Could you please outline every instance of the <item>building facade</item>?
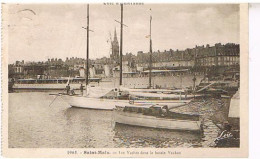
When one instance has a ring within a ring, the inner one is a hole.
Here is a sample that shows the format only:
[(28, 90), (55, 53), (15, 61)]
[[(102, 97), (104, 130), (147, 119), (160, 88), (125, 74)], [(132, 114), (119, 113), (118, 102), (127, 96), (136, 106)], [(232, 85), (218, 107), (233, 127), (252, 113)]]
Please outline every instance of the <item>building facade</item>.
[[(196, 46), (193, 48), (188, 48), (184, 50), (172, 50), (156, 51), (152, 53), (152, 69), (163, 70), (172, 70), (178, 68), (188, 68), (188, 69), (206, 73), (209, 72), (217, 72), (216, 68), (220, 69), (223, 72), (231, 66), (235, 66), (235, 68), (239, 68), (240, 52), (240, 48), (239, 44), (229, 43), (225, 44), (218, 43), (212, 46), (208, 45)], [(82, 76), (79, 71), (86, 68), (86, 60), (82, 58), (72, 57), (65, 60), (55, 58), (49, 59), (45, 62), (30, 62), (18, 61), (14, 64), (10, 64), (8, 69), (10, 77), (23, 78), (37, 78), (37, 75), (44, 75), (49, 78), (52, 78)], [(110, 58), (108, 57), (99, 58), (94, 60), (89, 60), (88, 64), (91, 71), (91, 77), (117, 77), (120, 70), (119, 63), (119, 46), (117, 38), (116, 29), (114, 35), (114, 40), (111, 41), (112, 51)], [(122, 58), (122, 69), (123, 73), (140, 72), (146, 71), (149, 67), (150, 54), (139, 51), (136, 55), (131, 53), (126, 53)], [(212, 71), (213, 68), (216, 71)]]
[(217, 66), (226, 66), (239, 65), (240, 57), (240, 48), (238, 44), (229, 43), (224, 45), (220, 44), (222, 43), (218, 43), (213, 46), (206, 45), (206, 47), (202, 46), (203, 47), (197, 47), (195, 48), (197, 51), (195, 60), (196, 66), (200, 67)]

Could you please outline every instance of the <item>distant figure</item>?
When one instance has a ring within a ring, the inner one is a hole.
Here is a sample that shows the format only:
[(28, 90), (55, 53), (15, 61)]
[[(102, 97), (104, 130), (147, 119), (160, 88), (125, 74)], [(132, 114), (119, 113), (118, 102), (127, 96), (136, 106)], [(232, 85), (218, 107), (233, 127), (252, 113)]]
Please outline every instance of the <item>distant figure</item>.
[(187, 99), (188, 92), (186, 90), (185, 93), (185, 99)]
[(167, 116), (168, 112), (168, 108), (164, 107), (162, 108), (161, 109), (161, 116)]
[(67, 95), (71, 94), (70, 93), (70, 87), (69, 83), (66, 87)]
[(80, 88), (81, 94), (83, 97), (83, 91), (84, 87), (81, 83)]
[(71, 95), (75, 95), (75, 92), (73, 88), (71, 91)]

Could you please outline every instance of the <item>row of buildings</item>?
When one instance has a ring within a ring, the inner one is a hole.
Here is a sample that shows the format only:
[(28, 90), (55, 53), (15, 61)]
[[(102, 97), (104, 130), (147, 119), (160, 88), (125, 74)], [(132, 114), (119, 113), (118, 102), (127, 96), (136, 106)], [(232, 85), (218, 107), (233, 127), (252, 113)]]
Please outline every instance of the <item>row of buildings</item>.
[[(239, 44), (230, 43), (224, 44), (218, 43), (210, 47), (210, 45), (195, 46), (194, 48), (188, 48), (184, 50), (172, 50), (156, 51), (152, 53), (152, 69), (161, 70), (171, 70), (181, 68), (189, 68), (193, 70), (207, 72), (212, 68), (216, 69), (217, 68), (224, 70), (230, 66), (239, 66), (240, 48)], [(86, 68), (86, 59), (74, 57), (70, 58), (67, 57), (65, 61), (61, 59), (48, 59), (48, 61), (42, 62), (30, 62), (26, 63), (23, 61), (18, 61), (14, 64), (9, 64), (9, 76), (13, 78), (35, 78), (39, 75), (43, 75), (46, 78), (51, 78), (84, 76), (84, 68)], [(93, 60), (89, 60), (89, 71), (90, 77), (117, 77), (120, 71), (119, 62), (119, 44), (117, 38), (116, 30), (115, 29), (113, 41), (111, 38), (111, 48), (112, 52), (109, 57), (100, 58)], [(150, 53), (148, 52), (139, 51), (136, 55), (131, 53), (124, 54), (122, 58), (122, 69), (123, 73), (129, 73), (146, 71), (149, 67)]]

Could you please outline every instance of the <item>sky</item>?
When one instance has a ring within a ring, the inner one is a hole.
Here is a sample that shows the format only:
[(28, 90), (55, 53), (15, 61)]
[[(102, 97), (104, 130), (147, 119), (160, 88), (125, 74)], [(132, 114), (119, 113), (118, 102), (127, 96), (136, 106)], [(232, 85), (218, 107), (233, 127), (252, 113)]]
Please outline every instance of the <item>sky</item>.
[[(176, 49), (183, 50), (187, 48), (192, 48), (198, 45), (204, 45), (208, 44), (213, 45), (216, 43), (235, 43), (239, 44), (239, 4), (145, 4), (141, 5), (124, 5), (124, 24), (128, 26), (123, 28), (123, 54), (132, 52), (131, 53), (135, 54), (139, 51), (149, 52), (149, 39), (145, 36), (149, 35), (149, 25), (150, 15), (152, 15), (152, 31), (153, 51), (162, 51), (171, 49), (176, 50)], [(8, 32), (8, 62), (13, 63), (18, 60), (33, 61), (45, 61), (49, 58), (60, 58), (64, 60), (68, 57), (86, 57), (86, 30), (81, 28), (86, 26), (87, 8), (87, 4), (9, 4), (7, 16)], [(89, 55), (91, 59), (100, 58), (105, 56), (108, 57), (111, 52), (110, 37), (113, 39), (115, 28), (119, 41), (120, 31), (120, 24), (114, 20), (120, 21), (120, 5), (105, 5), (101, 3), (99, 4), (90, 4), (90, 29), (94, 31), (90, 33), (90, 42)]]

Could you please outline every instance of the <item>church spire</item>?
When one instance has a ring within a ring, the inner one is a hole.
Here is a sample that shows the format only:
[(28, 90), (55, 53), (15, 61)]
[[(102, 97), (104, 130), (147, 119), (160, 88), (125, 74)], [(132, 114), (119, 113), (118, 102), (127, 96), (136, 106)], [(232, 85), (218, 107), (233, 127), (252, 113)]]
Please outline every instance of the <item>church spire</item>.
[(118, 41), (117, 38), (116, 28), (115, 27), (114, 36), (114, 42)]
[(112, 43), (111, 41), (112, 47), (112, 53), (111, 57), (117, 65), (119, 62), (119, 44), (117, 38), (116, 27), (114, 33), (114, 39)]

